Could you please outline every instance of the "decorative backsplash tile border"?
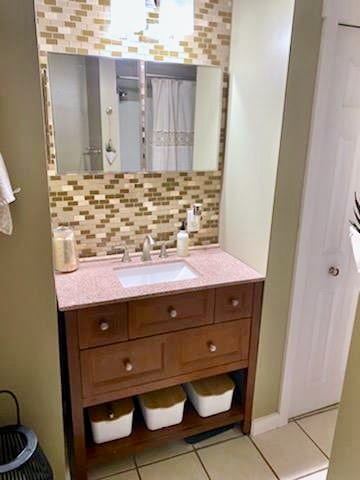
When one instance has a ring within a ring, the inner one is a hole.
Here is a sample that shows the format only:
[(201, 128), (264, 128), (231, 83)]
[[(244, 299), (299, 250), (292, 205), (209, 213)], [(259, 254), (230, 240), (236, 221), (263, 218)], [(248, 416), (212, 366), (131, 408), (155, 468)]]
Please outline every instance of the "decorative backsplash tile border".
[[(126, 243), (132, 251), (139, 251), (145, 234), (150, 232), (160, 241), (174, 242), (181, 221), (185, 218), (187, 209), (195, 202), (203, 204), (202, 231), (191, 235), (191, 245), (205, 245), (218, 242), (218, 227), (220, 195), (222, 176), (221, 172), (224, 154), (227, 95), (227, 73), (229, 57), (232, 2), (228, 0), (195, 0), (195, 34), (175, 44), (166, 45), (146, 36), (146, 32), (121, 40), (114, 40), (108, 36), (110, 0), (35, 0), (37, 14), (40, 63), (43, 70), (47, 70), (47, 52), (83, 54), (183, 63), (192, 63), (200, 65), (218, 65), (224, 69), (223, 101), (223, 116), (219, 165), (219, 171), (213, 172), (170, 173), (100, 174), (87, 175), (79, 174), (57, 175), (56, 170), (51, 108), (48, 95), (49, 162), (48, 171), (50, 206), (53, 225), (71, 225), (75, 228), (80, 257), (97, 256), (115, 253), (114, 247)], [(158, 11), (149, 8), (147, 21), (149, 25), (158, 21)]]

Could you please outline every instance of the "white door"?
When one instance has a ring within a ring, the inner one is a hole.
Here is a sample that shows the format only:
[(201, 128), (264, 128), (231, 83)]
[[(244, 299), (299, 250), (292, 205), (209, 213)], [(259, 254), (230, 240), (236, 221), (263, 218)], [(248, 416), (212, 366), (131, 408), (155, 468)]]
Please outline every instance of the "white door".
[(352, 331), (355, 308), (359, 290), (359, 276), (356, 272), (349, 239), (349, 221), (353, 216), (352, 210), (355, 191), (360, 191), (360, 29), (338, 26), (336, 49), (332, 53), (333, 62), (327, 79), (319, 88), (318, 95), (322, 95), (321, 88), (327, 89), (326, 106), (320, 147), (310, 152), (310, 164), (308, 168), (293, 298), (292, 317), (296, 316), (297, 329), (293, 357), (293, 366), (290, 390), (289, 417), (298, 415), (339, 402), (341, 393)]

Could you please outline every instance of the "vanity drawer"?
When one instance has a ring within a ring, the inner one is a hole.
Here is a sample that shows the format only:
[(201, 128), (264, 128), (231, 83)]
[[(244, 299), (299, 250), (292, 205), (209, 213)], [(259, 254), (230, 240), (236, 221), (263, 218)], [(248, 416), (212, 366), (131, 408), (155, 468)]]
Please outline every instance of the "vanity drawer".
[(195, 329), (173, 335), (173, 349), (176, 353), (178, 373), (180, 374), (209, 368), (246, 360), (248, 359), (251, 322), (250, 318), (221, 325), (217, 325)]
[(143, 337), (195, 327), (213, 323), (214, 319), (214, 301), (215, 295), (214, 290), (203, 290), (203, 291), (153, 298), (130, 302), (129, 307), (129, 337), (134, 338)]
[(83, 396), (84, 398), (112, 392), (124, 388), (143, 384), (163, 378), (166, 374), (166, 370), (168, 362), (166, 362), (166, 336), (160, 336), (147, 339), (143, 339), (86, 350), (81, 352), (81, 365)]
[(253, 311), (253, 306), (254, 284), (250, 283), (249, 284), (235, 285), (233, 286), (220, 288), (216, 290), (215, 313), (215, 322), (224, 322), (244, 318), (248, 318), (252, 317)]
[(79, 343), (80, 349), (84, 349), (96, 346), (100, 346), (128, 340), (127, 317), (127, 304), (123, 303), (124, 304), (107, 305), (78, 311), (78, 321)]

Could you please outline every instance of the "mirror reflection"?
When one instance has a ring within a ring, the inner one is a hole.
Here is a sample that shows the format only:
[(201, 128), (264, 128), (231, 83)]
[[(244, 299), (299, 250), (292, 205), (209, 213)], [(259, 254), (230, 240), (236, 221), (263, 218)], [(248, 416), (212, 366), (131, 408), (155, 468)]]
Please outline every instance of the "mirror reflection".
[(133, 59), (120, 59), (64, 54), (48, 54), (50, 89), (55, 142), (57, 173), (116, 172), (208, 171), (218, 169), (222, 97), (222, 72), (220, 68), (168, 63), (145, 62)]

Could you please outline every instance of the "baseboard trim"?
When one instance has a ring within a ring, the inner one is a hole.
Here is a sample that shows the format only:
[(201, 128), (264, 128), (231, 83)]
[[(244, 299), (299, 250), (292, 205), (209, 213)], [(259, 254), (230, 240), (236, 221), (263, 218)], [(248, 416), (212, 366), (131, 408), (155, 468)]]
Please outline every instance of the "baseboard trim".
[(253, 420), (251, 430), (251, 435), (254, 436), (259, 435), (266, 432), (281, 427), (281, 418), (279, 413), (275, 413), (262, 417)]

